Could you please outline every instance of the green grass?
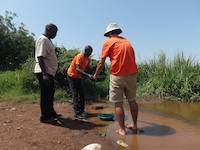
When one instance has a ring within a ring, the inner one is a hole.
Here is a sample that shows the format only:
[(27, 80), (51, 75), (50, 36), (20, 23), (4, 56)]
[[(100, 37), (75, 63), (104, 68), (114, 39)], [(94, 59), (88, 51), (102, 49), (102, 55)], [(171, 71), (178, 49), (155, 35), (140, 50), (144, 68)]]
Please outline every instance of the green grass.
[(29, 92), (25, 92), (23, 85), (24, 79), (24, 72), (20, 70), (16, 70), (18, 71), (11, 71), (1, 72), (0, 75), (0, 101), (4, 101), (7, 100), (20, 102), (21, 101), (35, 101), (37, 99), (38, 95), (35, 93)]
[(12, 71), (8, 71), (6, 72), (0, 73), (0, 94), (6, 93), (7, 92), (12, 89), (17, 88), (15, 87), (22, 88), (20, 87), (21, 79), (21, 71), (17, 71), (13, 72)]
[[(39, 90), (39, 86), (37, 82), (37, 80), (34, 76), (32, 72), (27, 73), (26, 71), (22, 70), (19, 70), (15, 71), (11, 71), (1, 72), (0, 75), (0, 102), (3, 101), (23, 102), (27, 101), (32, 102), (39, 102), (40, 96)], [(60, 89), (57, 89), (55, 93), (55, 100), (63, 101), (67, 101), (65, 100), (68, 99), (68, 96), (64, 90)], [(37, 89), (36, 87), (37, 85)]]
[(23, 102), (27, 101), (32, 102), (37, 102), (39, 99), (39, 94), (36, 93), (32, 94), (28, 94), (22, 93), (19, 91), (15, 90), (11, 90), (6, 93), (0, 96), (0, 101), (6, 101), (19, 102)]

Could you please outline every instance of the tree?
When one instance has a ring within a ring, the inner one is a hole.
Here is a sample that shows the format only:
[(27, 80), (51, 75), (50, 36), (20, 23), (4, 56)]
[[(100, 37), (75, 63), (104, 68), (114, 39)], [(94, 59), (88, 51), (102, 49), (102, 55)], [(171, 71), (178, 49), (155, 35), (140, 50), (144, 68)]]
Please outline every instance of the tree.
[(23, 64), (26, 60), (28, 58), (32, 55), (33, 57), (34, 49), (34, 34), (29, 32), (26, 28), (25, 30), (25, 26), (22, 22), (18, 27), (14, 22), (14, 18), (18, 16), (14, 13), (6, 11), (4, 16), (0, 15), (0, 69), (1, 71), (8, 70), (14, 70), (20, 68), (21, 64)]

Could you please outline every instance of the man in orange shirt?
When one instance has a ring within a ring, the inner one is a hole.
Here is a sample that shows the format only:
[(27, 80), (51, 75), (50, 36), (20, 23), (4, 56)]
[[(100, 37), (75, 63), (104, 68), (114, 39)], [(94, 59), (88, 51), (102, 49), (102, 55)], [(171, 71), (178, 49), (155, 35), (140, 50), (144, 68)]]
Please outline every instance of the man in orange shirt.
[(114, 102), (115, 104), (115, 111), (118, 121), (120, 128), (121, 129), (117, 130), (120, 135), (126, 135), (126, 129), (124, 121), (125, 116), (124, 113), (123, 104), (124, 94), (129, 103), (131, 114), (132, 115), (133, 125), (128, 125), (128, 128), (132, 129), (132, 131), (137, 133), (137, 125), (138, 109), (138, 105), (136, 102), (136, 76), (138, 71), (137, 66), (135, 62), (135, 57), (134, 50), (129, 41), (123, 37), (119, 36), (119, 34), (123, 32), (122, 31), (119, 26), (115, 23), (110, 23), (107, 28), (105, 34), (103, 35), (109, 38), (105, 41), (103, 45), (101, 59), (99, 63), (93, 78), (96, 79), (102, 67), (104, 66), (106, 57), (109, 57), (111, 62), (110, 71), (110, 80), (109, 97), (110, 101)]
[(81, 81), (82, 79), (82, 75), (89, 76), (87, 77), (92, 78), (92, 75), (86, 73), (85, 70), (87, 70), (90, 66), (90, 60), (89, 56), (91, 55), (93, 50), (91, 46), (89, 45), (87, 45), (84, 50), (84, 53), (80, 53), (74, 57), (72, 61), (70, 66), (67, 71), (68, 79), (70, 87), (72, 94), (74, 106), (75, 117), (79, 119), (86, 119), (87, 117), (87, 113), (84, 112), (85, 104), (84, 92), (83, 89)]

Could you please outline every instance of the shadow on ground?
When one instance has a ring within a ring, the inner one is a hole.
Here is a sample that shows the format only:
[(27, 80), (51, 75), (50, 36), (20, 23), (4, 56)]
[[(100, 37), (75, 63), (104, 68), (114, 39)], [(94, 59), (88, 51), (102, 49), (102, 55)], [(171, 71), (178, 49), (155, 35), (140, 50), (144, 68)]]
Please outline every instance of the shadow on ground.
[(176, 133), (176, 130), (173, 128), (169, 126), (157, 124), (156, 123), (152, 123), (144, 121), (139, 121), (145, 124), (147, 125), (139, 129), (143, 131), (141, 134), (149, 136), (166, 136), (171, 135)]
[[(58, 118), (56, 121), (47, 123), (48, 124), (55, 126), (66, 128), (68, 128), (74, 130), (91, 130), (97, 127), (104, 127), (109, 125), (107, 124), (98, 124), (91, 122), (90, 122), (87, 120), (81, 120), (69, 118), (65, 118), (61, 117), (63, 118)], [(96, 114), (89, 114), (89, 117), (95, 117), (98, 115)]]

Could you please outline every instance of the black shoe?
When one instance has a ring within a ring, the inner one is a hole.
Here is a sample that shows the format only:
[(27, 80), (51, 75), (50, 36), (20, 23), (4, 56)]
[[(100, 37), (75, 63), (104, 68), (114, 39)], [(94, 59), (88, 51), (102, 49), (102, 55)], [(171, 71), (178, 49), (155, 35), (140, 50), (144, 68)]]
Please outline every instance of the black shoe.
[(86, 117), (87, 119), (89, 115), (89, 114), (85, 112), (84, 111), (81, 115)]
[(87, 117), (83, 114), (77, 114), (76, 113), (75, 118), (80, 119), (87, 119)]
[(56, 124), (58, 120), (56, 118), (52, 117), (47, 118), (41, 117), (40, 120), (41, 123), (47, 123), (52, 124)]

